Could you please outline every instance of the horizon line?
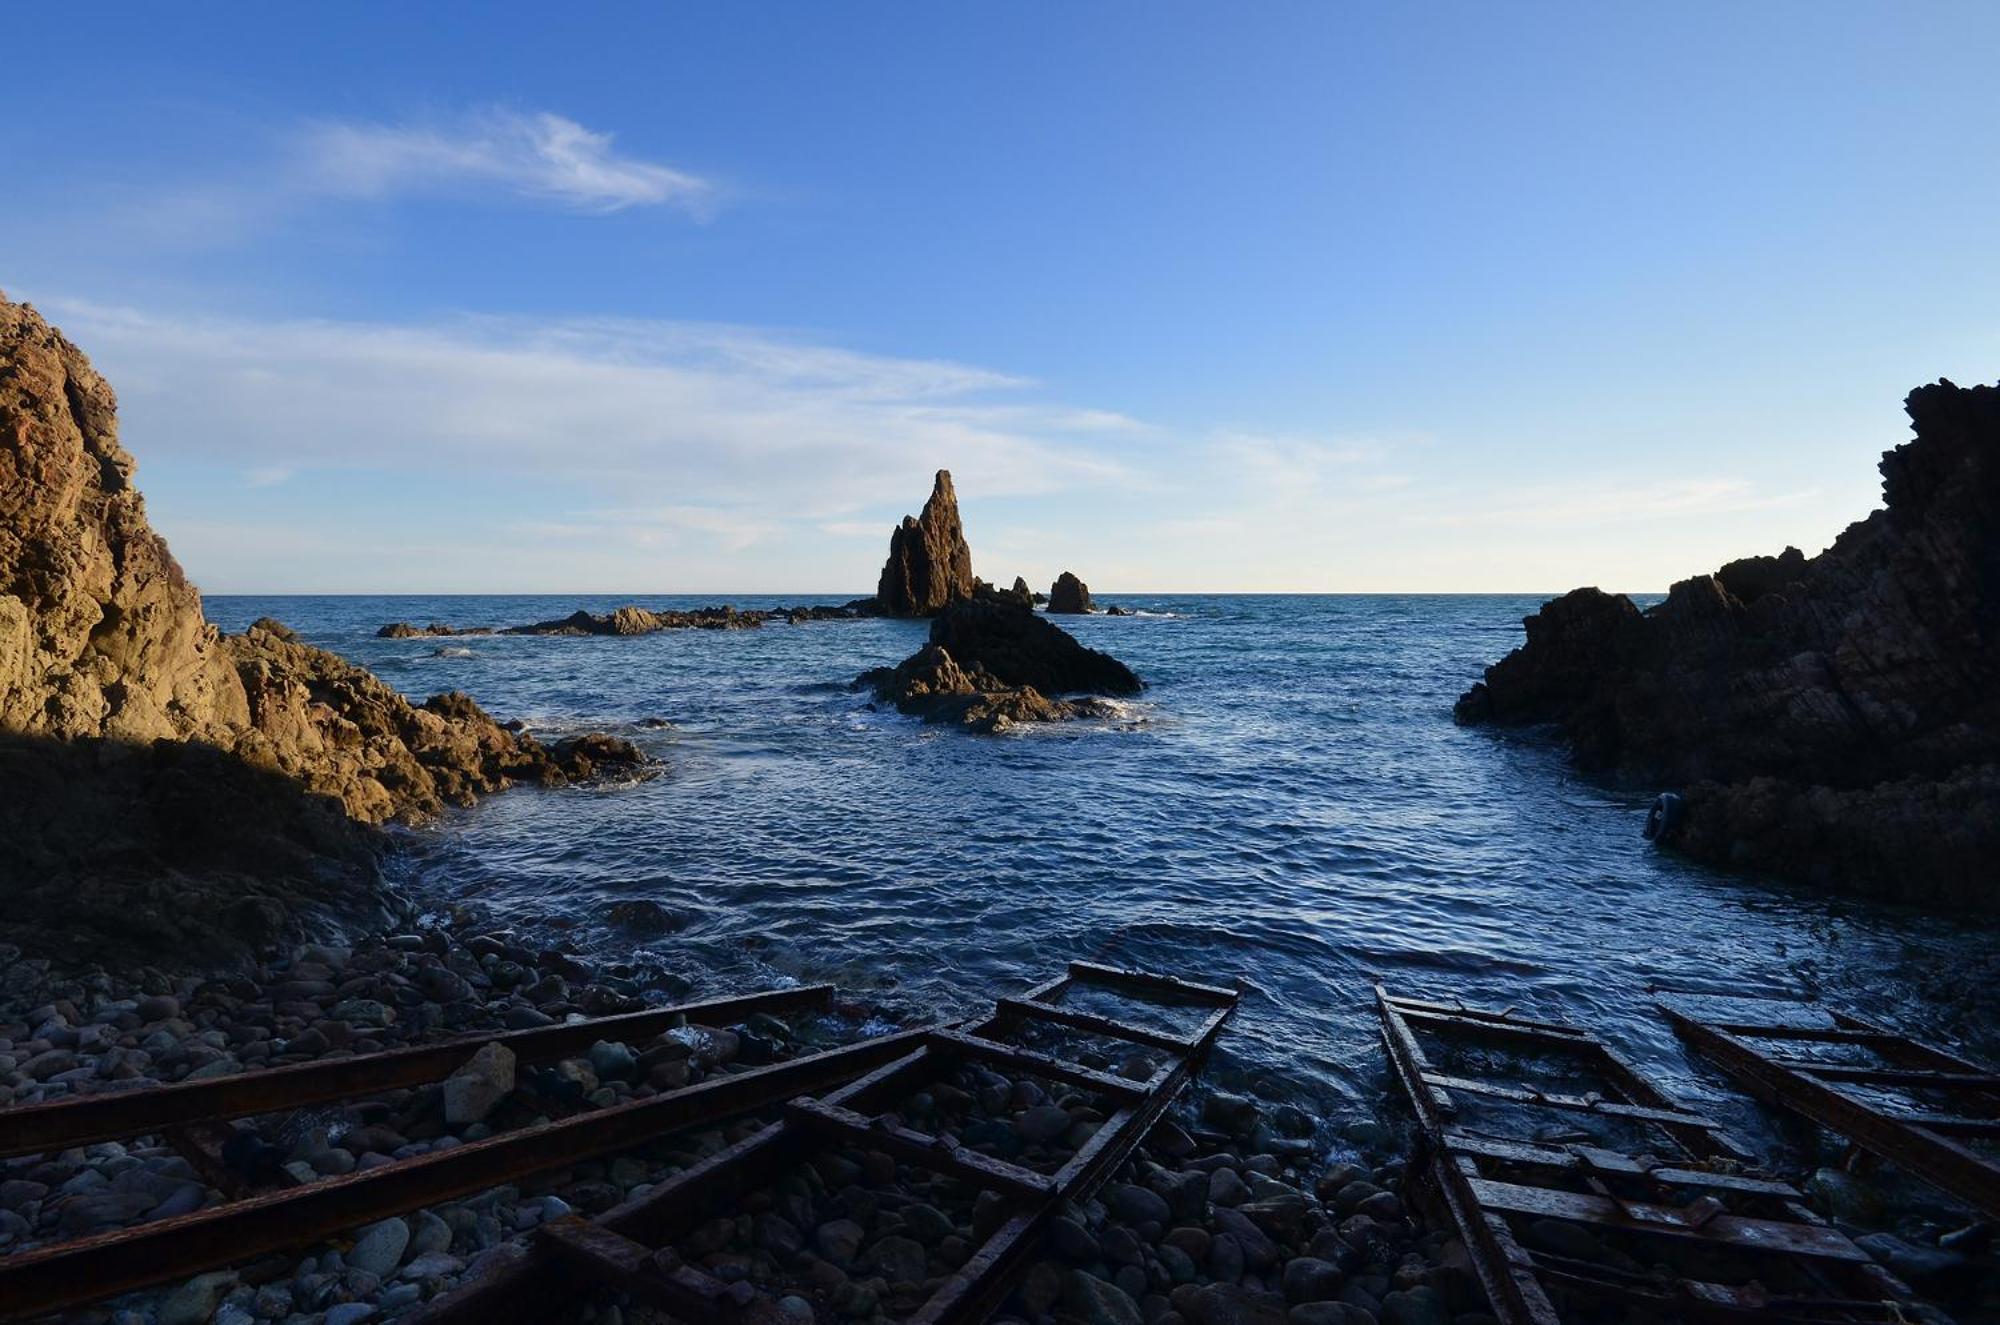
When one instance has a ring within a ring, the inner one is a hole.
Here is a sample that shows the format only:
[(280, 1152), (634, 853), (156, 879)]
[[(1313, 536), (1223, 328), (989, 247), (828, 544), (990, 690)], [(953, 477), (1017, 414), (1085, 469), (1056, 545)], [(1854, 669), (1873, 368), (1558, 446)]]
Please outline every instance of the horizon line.
[[(851, 601), (875, 596), (838, 591), (780, 590), (752, 591), (671, 590), (571, 590), (565, 591), (449, 590), (200, 590), (202, 598), (415, 598), (448, 597), (570, 598), (750, 598), (841, 598)], [(1665, 596), (1667, 589), (1603, 590), (1601, 586), (1579, 585), (1567, 590), (1326, 589), (1322, 590), (1090, 590), (1092, 598), (1153, 596), (1165, 597), (1559, 597), (1578, 588), (1596, 588), (1609, 594)]]

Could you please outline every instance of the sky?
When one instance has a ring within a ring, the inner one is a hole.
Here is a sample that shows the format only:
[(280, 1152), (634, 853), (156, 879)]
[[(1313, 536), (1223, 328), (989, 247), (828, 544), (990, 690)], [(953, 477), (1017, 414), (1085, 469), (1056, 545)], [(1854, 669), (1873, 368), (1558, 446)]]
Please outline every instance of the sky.
[(1879, 503), (1878, 454), (1908, 437), (1900, 399), (1919, 382), (2000, 378), (2000, 5), (1974, 4), (1019, 3), (31, 6), (8, 17), (8, 111), (0, 117), (0, 289), (37, 303), (111, 379), (154, 522), (207, 592), (866, 593), (876, 581), (891, 525), (953, 471), (979, 575), (1042, 585), (1072, 568), (1098, 591), (1654, 591), (1741, 554), (1823, 546)]

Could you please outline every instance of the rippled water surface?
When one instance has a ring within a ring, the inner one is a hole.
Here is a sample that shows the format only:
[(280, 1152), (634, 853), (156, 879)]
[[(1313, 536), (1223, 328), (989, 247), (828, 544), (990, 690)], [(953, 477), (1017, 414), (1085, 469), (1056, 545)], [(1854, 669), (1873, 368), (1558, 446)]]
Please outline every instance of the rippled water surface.
[[(1993, 1056), (2000, 1011), (1989, 989), (2000, 930), (1729, 877), (1652, 851), (1639, 837), (1648, 788), (1614, 789), (1577, 777), (1542, 739), (1455, 728), (1449, 705), (1486, 664), (1516, 645), (1534, 597), (1123, 596), (1139, 616), (1064, 619), (1066, 629), (1129, 662), (1150, 684), (1125, 721), (979, 739), (870, 709), (846, 682), (919, 646), (923, 622), (839, 621), (629, 638), (374, 639), (389, 620), (499, 626), (631, 603), (687, 608), (712, 598), (210, 598), (209, 616), (229, 631), (269, 613), (416, 696), (456, 688), (547, 733), (594, 725), (627, 734), (665, 763), (665, 775), (635, 787), (504, 794), (422, 836), (408, 867), (419, 894), (473, 901), (531, 932), (560, 929), (597, 954), (680, 975), (704, 992), (799, 977), (871, 989), (901, 1005), (960, 1013), (1083, 956), (1249, 986), (1215, 1069), (1224, 1079), (1310, 1102), (1376, 1102), (1385, 1090), (1370, 993), (1372, 982), (1585, 1021), (1694, 1097), (1714, 1095), (1651, 1010), (1651, 984), (1803, 991)], [(667, 935), (620, 930), (606, 908), (628, 898), (657, 899), (679, 922)], [(735, 598), (739, 607), (831, 600)]]

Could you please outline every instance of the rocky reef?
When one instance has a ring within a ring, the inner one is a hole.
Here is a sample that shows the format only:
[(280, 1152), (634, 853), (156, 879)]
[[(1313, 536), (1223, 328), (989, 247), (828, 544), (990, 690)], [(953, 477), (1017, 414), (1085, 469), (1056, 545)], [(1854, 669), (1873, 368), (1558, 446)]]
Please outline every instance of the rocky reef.
[(1047, 600), (1049, 612), (1053, 614), (1088, 614), (1094, 609), (1088, 586), (1072, 572), (1066, 570), (1061, 573), (1053, 584)]
[(880, 615), (907, 617), (931, 617), (952, 602), (970, 598), (974, 590), (970, 547), (966, 540), (949, 471), (939, 470), (935, 475), (933, 491), (918, 517), (906, 517), (892, 533), (888, 556), (879, 580), (876, 601)]
[(640, 636), (675, 630), (728, 630), (756, 628), (772, 621), (795, 623), (823, 620), (848, 620), (877, 615), (875, 598), (860, 598), (838, 606), (824, 604), (742, 610), (726, 604), (687, 611), (655, 611), (631, 604), (608, 613), (594, 614), (581, 609), (563, 618), (506, 627), (460, 627), (434, 622), (420, 626), (405, 622), (388, 623), (375, 632), (378, 638), (399, 639), (441, 637), (540, 636), (569, 637), (604, 636)]
[(2000, 904), (2000, 636), (2000, 388), (1940, 382), (1913, 390), (1905, 401), (1915, 437), (1883, 455), (1884, 507), (1848, 528), (1825, 553), (1750, 557), (1673, 585), (1665, 601), (1643, 612), (1624, 597), (1580, 588), (1526, 618), (1527, 643), (1494, 665), (1456, 705), (1461, 723), (1554, 723), (1584, 767), (1674, 790), (1682, 799), (1664, 819), (1662, 841), (1706, 862), (1766, 871), (1822, 886), (1931, 904), (1995, 910)]
[[(100, 898), (105, 915), (126, 914), (124, 930), (174, 942), (265, 934), (281, 911), (361, 895), (375, 843), (366, 826), (422, 819), (519, 781), (557, 785), (615, 760), (639, 761), (637, 749), (596, 746), (589, 757), (504, 729), (463, 694), (442, 695), (416, 706), (362, 668), (299, 642), (277, 622), (262, 621), (240, 636), (224, 635), (204, 619), (199, 595), (147, 519), (130, 457), (118, 443), (114, 392), (83, 355), (30, 306), (0, 299), (0, 733), (6, 737), (0, 831), (14, 845), (0, 865), (0, 923), (29, 935), (70, 933), (79, 898)], [(176, 915), (139, 914), (162, 888), (172, 896)]]
[(1088, 648), (1023, 604), (1015, 595), (986, 588), (974, 597), (951, 604), (933, 618), (927, 645), (895, 667), (876, 669), (858, 679), (900, 710), (932, 722), (958, 724), (976, 732), (995, 733), (1022, 722), (1042, 722), (1113, 714), (1116, 710), (1099, 697), (1137, 694), (1144, 684), (1126, 665), (1105, 653)]

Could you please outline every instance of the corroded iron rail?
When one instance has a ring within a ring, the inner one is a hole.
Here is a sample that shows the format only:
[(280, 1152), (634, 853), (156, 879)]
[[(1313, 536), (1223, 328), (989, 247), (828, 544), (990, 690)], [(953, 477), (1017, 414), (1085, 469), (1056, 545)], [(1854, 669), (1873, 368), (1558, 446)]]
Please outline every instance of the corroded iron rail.
[[(1745, 1154), (1716, 1123), (1681, 1107), (1615, 1051), (1584, 1029), (1492, 1011), (1400, 997), (1376, 987), (1388, 1061), (1417, 1113), (1428, 1158), (1425, 1173), (1470, 1253), (1476, 1274), (1503, 1325), (1561, 1325), (1559, 1302), (1573, 1298), (1666, 1319), (1737, 1321), (1764, 1319), (1816, 1324), (1904, 1321), (1897, 1304), (1910, 1293), (1858, 1246), (1807, 1209), (1795, 1187), (1745, 1170)], [(1444, 1041), (1560, 1059), (1566, 1072), (1600, 1084), (1580, 1094), (1436, 1070), (1418, 1038), (1418, 1027)], [(1522, 1233), (1516, 1221), (1558, 1221), (1660, 1256), (1651, 1272), (1568, 1256)], [(1726, 1251), (1755, 1271), (1717, 1283), (1714, 1269), (1687, 1270), (1675, 1247)], [(1588, 1121), (1645, 1139), (1639, 1151), (1553, 1133), (1549, 1125)], [(1473, 1100), (1499, 1111), (1497, 1120), (1474, 1119)]]
[[(2000, 1217), (2000, 1161), (1965, 1144), (1958, 1137), (2000, 1139), (2000, 1072), (1843, 1013), (1829, 1010), (1832, 1026), (1816, 1027), (1776, 1021), (1709, 1020), (1663, 999), (1659, 1006), (1681, 1037), (1753, 1095), (1836, 1132), (1867, 1153), (1890, 1162), (1995, 1217)], [(1872, 1086), (1938, 1093), (1951, 1102), (1945, 1111), (1914, 1111), (1889, 1107), (1852, 1089)], [(1783, 1055), (1757, 1047), (1756, 1039), (1798, 1046), (1851, 1046), (1876, 1054), (1880, 1064), (1829, 1063), (1802, 1057), (1799, 1048)]]
[[(30, 1318), (318, 1240), (362, 1224), (475, 1193), (536, 1173), (636, 1147), (657, 1137), (778, 1104), (802, 1091), (825, 1089), (911, 1052), (934, 1029), (925, 1026), (707, 1080), (683, 1088), (337, 1177), (245, 1197), (183, 1215), (0, 1257), (0, 1321)], [(604, 1037), (670, 1027), (685, 1015), (725, 1024), (756, 1012), (824, 1003), (830, 987), (811, 986), (431, 1046), (250, 1075), (291, 1075), (274, 1089), (256, 1090), (246, 1078), (220, 1078), (194, 1085), (230, 1087), (212, 1096), (170, 1087), (107, 1098), (124, 1106), (162, 1098), (171, 1123), (138, 1122), (117, 1136), (171, 1132), (181, 1115), (196, 1107), (226, 1117), (375, 1093), (384, 1079), (415, 1085), (447, 1075), (480, 1045), (498, 1040), (532, 1059), (556, 1055)], [(78, 1131), (131, 1122), (139, 1115), (78, 1110), (59, 1115)], [(56, 1105), (0, 1112), (0, 1135), (16, 1113), (36, 1113), (44, 1138), (56, 1130), (46, 1122)], [(427, 1076), (411, 1078), (420, 1062)]]
[[(783, 1119), (593, 1220), (570, 1217), (543, 1226), (532, 1241), (489, 1255), (485, 1271), (406, 1318), (409, 1325), (461, 1325), (550, 1320), (589, 1285), (615, 1288), (687, 1322), (778, 1325), (792, 1321), (771, 1295), (742, 1280), (727, 1284), (683, 1260), (672, 1246), (707, 1217), (830, 1145), (851, 1144), (887, 1150), (1009, 1202), (1003, 1222), (904, 1324), (971, 1325), (996, 1308), (1050, 1220), (1068, 1202), (1088, 1198), (1132, 1151), (1192, 1077), (1239, 1000), (1237, 991), (1079, 961), (1019, 999), (1001, 999), (992, 1014), (964, 1031), (933, 1031), (910, 1052), (827, 1095), (793, 1101)], [(879, 1115), (892, 1101), (931, 1082), (951, 1064), (970, 1059), (1082, 1085), (1117, 1102), (1106, 1122), (1053, 1174), (1042, 1174), (891, 1123)], [(1011, 1029), (1024, 1023), (1082, 1028), (1107, 1038), (1163, 1050), (1169, 1058), (1148, 1080), (1133, 1082), (1002, 1042)], [(1091, 986), (1116, 990), (1142, 1001), (1170, 1000), (1209, 1009), (1191, 1035), (1179, 1036), (1060, 1006), (1072, 989)]]

